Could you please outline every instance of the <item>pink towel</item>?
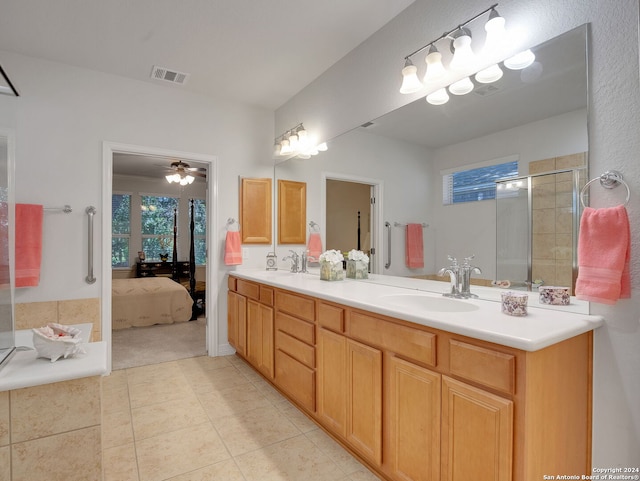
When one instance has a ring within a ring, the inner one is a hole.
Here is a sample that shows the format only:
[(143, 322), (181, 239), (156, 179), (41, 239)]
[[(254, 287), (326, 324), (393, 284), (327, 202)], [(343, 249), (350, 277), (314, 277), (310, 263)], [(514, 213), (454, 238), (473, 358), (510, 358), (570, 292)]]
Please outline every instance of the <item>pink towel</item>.
[(42, 253), (43, 206), (30, 204), (16, 204), (15, 213), (16, 218), (15, 243), (15, 265), (16, 287), (31, 287), (39, 285)]
[(423, 237), (423, 229), (421, 224), (407, 224), (406, 229), (406, 241), (405, 256), (406, 266), (409, 268), (424, 268)]
[(227, 231), (226, 235), (225, 248), (224, 261), (226, 265), (237, 265), (242, 264), (242, 254), (240, 232), (238, 231)]
[(631, 289), (629, 265), (630, 255), (630, 229), (627, 211), (623, 205), (611, 208), (595, 209), (586, 207), (581, 218), (578, 242), (578, 276), (575, 289), (576, 298), (606, 304), (614, 304), (618, 299), (630, 297)]
[(322, 242), (321, 238), (320, 233), (314, 232), (309, 235), (307, 248), (308, 250), (308, 258), (314, 261), (318, 261), (320, 256), (322, 253)]

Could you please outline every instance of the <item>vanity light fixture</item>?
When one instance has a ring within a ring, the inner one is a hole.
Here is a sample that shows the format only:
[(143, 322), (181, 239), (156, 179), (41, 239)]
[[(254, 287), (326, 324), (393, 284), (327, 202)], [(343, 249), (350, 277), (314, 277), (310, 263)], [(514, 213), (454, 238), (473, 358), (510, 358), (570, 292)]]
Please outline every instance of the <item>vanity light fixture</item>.
[(307, 159), (314, 155), (317, 155), (319, 151), (323, 151), (321, 146), (324, 146), (324, 150), (327, 150), (326, 143), (317, 145), (315, 140), (304, 127), (302, 122), (274, 139), (274, 157), (291, 156), (296, 156), (303, 159)]
[[(447, 73), (447, 69), (442, 62), (442, 55), (435, 44), (442, 41), (448, 41), (450, 49), (453, 55), (448, 67), (451, 71), (463, 73), (473, 71), (474, 65), (481, 58), (487, 59), (496, 58), (507, 49), (508, 45), (507, 33), (505, 29), (505, 19), (496, 11), (497, 3), (492, 5), (480, 13), (406, 56), (405, 63), (402, 73), (403, 78), (400, 93), (407, 94), (418, 92), (430, 84), (434, 84)], [(466, 26), (488, 13), (489, 17), (484, 27), (486, 31), (486, 38), (480, 56), (476, 56), (472, 47), (472, 31)], [(530, 49), (512, 57), (504, 62), (505, 67), (512, 69), (522, 69), (534, 62), (535, 56)], [(503, 75), (503, 71), (498, 64), (494, 64), (476, 73), (474, 79), (479, 83), (491, 83), (500, 79)], [(448, 88), (449, 92), (455, 95), (463, 95), (472, 91), (474, 87), (473, 82), (468, 76), (451, 84)], [(410, 58), (427, 49), (428, 51), (425, 60), (427, 66), (422, 82), (418, 78), (417, 68)], [(449, 98), (445, 88), (441, 88), (427, 95), (427, 102), (436, 105), (441, 105), (447, 102)]]

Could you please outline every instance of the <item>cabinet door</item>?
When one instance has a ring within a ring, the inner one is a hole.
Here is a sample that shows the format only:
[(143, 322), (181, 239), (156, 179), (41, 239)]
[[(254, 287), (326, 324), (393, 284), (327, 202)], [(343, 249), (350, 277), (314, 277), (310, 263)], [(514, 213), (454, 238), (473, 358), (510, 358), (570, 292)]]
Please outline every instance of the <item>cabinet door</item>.
[(262, 355), (259, 368), (271, 379), (274, 379), (274, 316), (273, 309), (260, 303), (261, 330), (262, 334), (261, 343), (262, 341)]
[(513, 405), (511, 401), (447, 377), (443, 376), (442, 415), (442, 480), (447, 481), (510, 481), (512, 477), (513, 425)]
[(382, 414), (382, 354), (380, 350), (364, 345), (348, 338), (347, 343), (347, 374), (348, 378), (347, 423), (347, 432), (346, 436), (349, 443), (363, 455), (379, 466), (382, 460)]
[(317, 371), (317, 412), (319, 420), (329, 429), (336, 434), (346, 437), (346, 420), (347, 416), (346, 397), (347, 387), (346, 352), (346, 337), (321, 328), (319, 328), (316, 349)]
[(246, 338), (246, 315), (247, 301), (245, 297), (229, 290), (227, 303), (228, 305), (228, 341), (236, 350), (240, 354), (244, 356), (245, 354)]
[(394, 479), (405, 481), (423, 481), (440, 480), (440, 419), (441, 397), (441, 378), (439, 374), (390, 355), (387, 370), (388, 381), (386, 394), (388, 437), (387, 443), (389, 468)]
[(255, 367), (261, 371), (270, 378), (273, 378), (274, 367), (273, 338), (273, 309), (250, 299), (247, 302), (247, 332), (246, 336), (247, 340), (246, 352), (248, 361)]

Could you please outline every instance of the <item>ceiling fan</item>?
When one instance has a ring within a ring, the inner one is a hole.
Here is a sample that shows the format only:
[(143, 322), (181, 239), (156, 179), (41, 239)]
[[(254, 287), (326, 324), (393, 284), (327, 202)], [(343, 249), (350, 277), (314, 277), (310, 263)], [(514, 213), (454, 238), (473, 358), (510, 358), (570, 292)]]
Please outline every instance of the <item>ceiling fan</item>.
[(170, 183), (176, 182), (182, 185), (192, 184), (196, 176), (199, 177), (206, 178), (206, 169), (198, 167), (191, 167), (186, 163), (180, 160), (181, 161), (175, 161), (170, 164), (169, 171), (170, 173), (165, 176), (166, 180)]

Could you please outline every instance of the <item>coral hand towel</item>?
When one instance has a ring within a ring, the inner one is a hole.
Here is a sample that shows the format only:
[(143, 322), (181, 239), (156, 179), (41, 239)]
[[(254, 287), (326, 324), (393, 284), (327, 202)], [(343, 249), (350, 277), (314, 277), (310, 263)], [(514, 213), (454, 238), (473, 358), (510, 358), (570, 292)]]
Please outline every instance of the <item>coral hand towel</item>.
[(239, 231), (227, 231), (226, 238), (225, 247), (225, 251), (224, 260), (226, 265), (237, 265), (242, 264), (242, 259), (241, 240)]
[(577, 299), (607, 304), (613, 304), (620, 298), (630, 297), (630, 276), (629, 272), (630, 246), (630, 229), (627, 211), (623, 205), (611, 208), (595, 209), (587, 207), (584, 211), (581, 219), (578, 243), (578, 262), (579, 268), (575, 291)]
[(29, 287), (38, 286), (39, 283), (42, 255), (43, 206), (30, 204), (16, 204), (15, 213), (16, 218), (15, 241), (15, 265), (16, 287)]
[(424, 268), (423, 237), (423, 230), (421, 224), (408, 224), (406, 227), (406, 241), (405, 256), (406, 266), (409, 268)]
[(310, 233), (307, 247), (308, 251), (308, 258), (314, 261), (318, 261), (320, 256), (322, 253), (322, 243), (320, 233), (313, 232), (315, 233)]

